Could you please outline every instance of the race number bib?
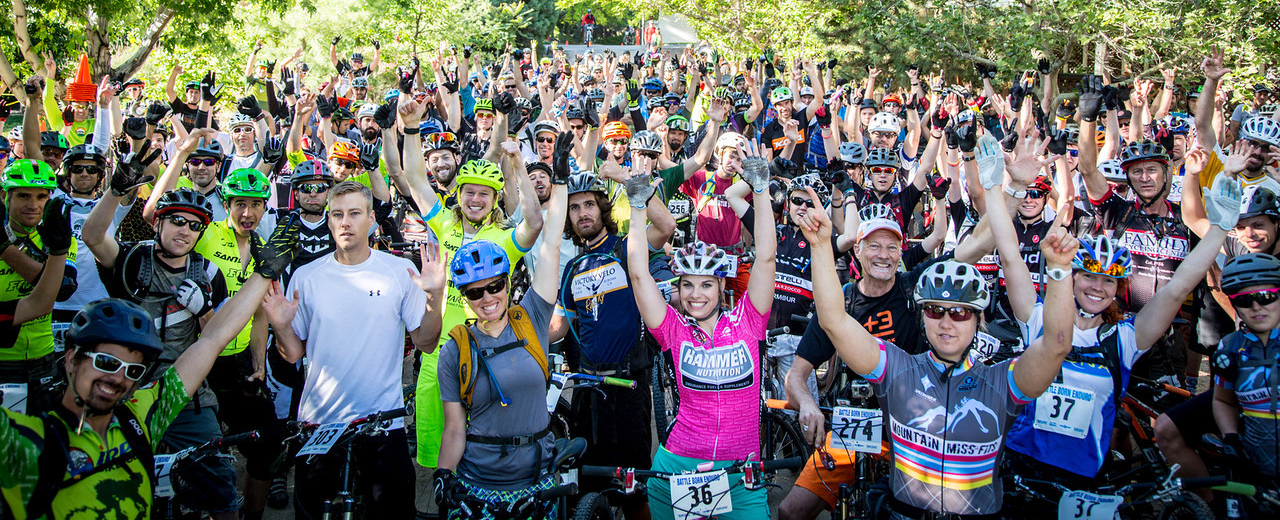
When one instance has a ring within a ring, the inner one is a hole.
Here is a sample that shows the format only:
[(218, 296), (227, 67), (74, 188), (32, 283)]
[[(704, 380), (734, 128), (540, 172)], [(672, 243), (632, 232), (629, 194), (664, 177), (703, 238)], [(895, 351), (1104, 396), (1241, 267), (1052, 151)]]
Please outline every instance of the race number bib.
[(176, 458), (175, 454), (154, 455), (155, 473), (157, 478), (154, 496), (161, 498), (171, 498), (175, 495), (170, 476), (171, 470)]
[(68, 322), (65, 323), (53, 322), (51, 326), (54, 342), (54, 353), (61, 353), (65, 351), (65, 338), (71, 324)]
[(694, 518), (728, 513), (733, 511), (727, 474), (722, 470), (710, 472), (680, 475), (674, 475), (670, 479), (672, 506), (676, 518)]
[(1058, 505), (1058, 520), (1112, 520), (1119, 518), (1116, 512), (1123, 500), (1122, 496), (1114, 495), (1102, 495), (1081, 491), (1071, 491), (1063, 494)]
[(552, 373), (551, 378), (546, 396), (546, 404), (548, 413), (554, 413), (564, 387), (568, 380), (567, 375), (560, 373)]
[(322, 455), (328, 452), (342, 435), (343, 431), (347, 428), (347, 423), (329, 423), (318, 427), (297, 454), (297, 456)]
[(1034, 427), (1039, 430), (1061, 434), (1076, 438), (1084, 438), (1088, 433), (1094, 410), (1095, 394), (1091, 391), (1055, 383), (1037, 398)]
[(2, 398), (2, 406), (12, 411), (25, 414), (27, 409), (27, 401), (28, 391), (26, 383), (11, 383), (9, 384), (0, 384), (0, 398)]
[(832, 434), (829, 441), (829, 449), (834, 449), (876, 454), (881, 453), (881, 443), (883, 428), (882, 411), (877, 409), (867, 409), (847, 407), (835, 407), (832, 412)]

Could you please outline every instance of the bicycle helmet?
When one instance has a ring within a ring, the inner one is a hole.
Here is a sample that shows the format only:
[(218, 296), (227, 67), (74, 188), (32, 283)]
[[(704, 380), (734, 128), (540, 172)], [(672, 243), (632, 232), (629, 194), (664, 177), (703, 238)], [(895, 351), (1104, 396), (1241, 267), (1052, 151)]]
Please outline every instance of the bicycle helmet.
[(954, 303), (980, 311), (986, 308), (990, 300), (990, 294), (987, 284), (974, 266), (954, 260), (946, 260), (929, 267), (921, 276), (915, 287), (914, 298), (917, 304), (932, 303)]
[(347, 141), (337, 140), (331, 146), (328, 155), (329, 159), (345, 160), (359, 164), (359, 151), (355, 144)]
[(665, 102), (663, 98), (655, 96), (647, 98), (645, 103), (647, 108), (650, 110), (652, 110), (656, 108), (665, 106)]
[(11, 129), (7, 136), (9, 140), (14, 141), (14, 140), (19, 141), (23, 140), (23, 129), (21, 125), (18, 125)]
[(12, 152), (12, 147), (9, 139), (0, 136), (0, 152)]
[(460, 169), (455, 180), (459, 190), (463, 184), (473, 184), (490, 187), (500, 194), (503, 188), (503, 176), (497, 164), (481, 159), (467, 161)]
[(201, 86), (199, 81), (195, 80), (190, 80), (185, 85), (185, 90), (200, 90)]
[(419, 125), (419, 131), (421, 136), (424, 136), (442, 132), (443, 129), (438, 119), (432, 118), (428, 118), (421, 121)]
[(802, 97), (807, 96), (815, 96), (814, 90), (811, 86), (808, 85), (801, 87), (799, 95)]
[(882, 100), (882, 104), (895, 103), (899, 105), (902, 105), (902, 100), (898, 95), (890, 94), (885, 96)]
[(397, 87), (388, 89), (384, 95), (384, 102), (389, 102), (394, 99), (398, 98), (400, 93)]
[(515, 100), (515, 108), (522, 110), (526, 110), (533, 111), (533, 104), (528, 98), (518, 97)]
[(73, 318), (66, 336), (77, 348), (94, 346), (107, 342), (121, 345), (142, 353), (148, 363), (160, 357), (164, 348), (150, 314), (137, 304), (119, 298), (106, 298), (92, 302), (80, 310)]
[(1051, 179), (1043, 175), (1041, 175), (1036, 177), (1032, 183), (1027, 188), (1031, 190), (1038, 190), (1047, 193), (1052, 190), (1052, 183)]
[(488, 98), (479, 98), (475, 100), (475, 104), (473, 110), (477, 112), (483, 110), (493, 113), (494, 111), (492, 99)]
[(632, 133), (625, 123), (618, 121), (614, 121), (604, 125), (602, 139), (609, 140), (619, 138), (623, 138), (628, 139), (632, 137)]
[(221, 191), (224, 202), (229, 205), (233, 197), (243, 197), (263, 199), (268, 199), (270, 195), (270, 184), (266, 177), (256, 169), (248, 168), (242, 168), (232, 172), (221, 182)]
[(72, 161), (79, 160), (89, 160), (94, 162), (99, 166), (105, 166), (106, 160), (102, 150), (91, 144), (82, 144), (72, 147), (64, 157), (63, 164), (68, 166)]
[(452, 134), (445, 132), (436, 132), (423, 135), (423, 146), (424, 157), (431, 152), (441, 150), (449, 150), (456, 153), (460, 151), (460, 146), (455, 135), (452, 139), (446, 138)]
[(1261, 116), (1255, 116), (1245, 121), (1240, 128), (1240, 138), (1262, 142), (1270, 145), (1274, 147), (1280, 147), (1280, 124), (1270, 118)]
[(662, 90), (664, 86), (661, 80), (655, 77), (651, 77), (651, 78), (645, 81), (642, 88), (646, 90)]
[(212, 219), (213, 210), (211, 205), (204, 195), (190, 188), (181, 188), (164, 193), (157, 203), (155, 213), (157, 219), (169, 213), (178, 212), (187, 212), (200, 216), (204, 224), (208, 224)]
[(865, 148), (862, 144), (854, 142), (845, 142), (840, 144), (838, 149), (840, 158), (846, 163), (857, 164), (862, 164), (867, 154)]
[(586, 98), (597, 103), (604, 101), (604, 91), (599, 88), (594, 88), (586, 91), (585, 94)]
[(900, 225), (897, 221), (895, 213), (891, 206), (887, 204), (872, 203), (865, 206), (859, 210), (859, 221), (858, 234), (859, 240), (864, 239), (876, 231), (881, 230), (889, 230), (902, 239), (903, 235)]
[[(1190, 134), (1191, 125), (1186, 118), (1174, 115), (1170, 115), (1157, 121), (1157, 124), (1167, 129), (1172, 135), (1181, 135), (1185, 136)], [(1270, 105), (1274, 107), (1276, 105)]]
[(1127, 183), (1128, 179), (1118, 159), (1109, 159), (1099, 163), (1098, 168), (1101, 172), (1107, 181), (1115, 183)]
[(829, 205), (831, 194), (830, 190), (822, 180), (818, 173), (808, 173), (793, 178), (788, 192), (803, 191), (807, 188), (812, 188), (815, 193), (819, 197), (819, 201), (824, 208)]
[(681, 248), (672, 254), (672, 270), (678, 276), (695, 275), (712, 276), (720, 278), (725, 278), (729, 276), (730, 261), (724, 250), (701, 241), (696, 241)]
[(357, 112), (356, 120), (361, 120), (365, 118), (375, 118), (378, 107), (377, 105), (370, 103), (366, 103), (361, 105)]
[(303, 182), (312, 181), (326, 181), (331, 187), (334, 183), (334, 178), (327, 164), (322, 161), (309, 160), (298, 164), (293, 170), (290, 180), (291, 185), (295, 187)]
[(542, 133), (551, 133), (554, 137), (559, 135), (560, 129), (557, 123), (551, 120), (542, 120), (533, 125), (533, 132), (535, 136)]
[(464, 245), (455, 253), (450, 265), (451, 276), (454, 286), (460, 288), (468, 284), (498, 276), (507, 276), (510, 271), (510, 265), (508, 257), (501, 247), (493, 242), (486, 240), (475, 240)]
[(352, 78), (351, 83), (351, 88), (368, 88), (368, 82), (367, 78), (363, 76)]
[(660, 137), (654, 132), (648, 130), (644, 130), (637, 133), (633, 136), (630, 144), (631, 150), (641, 152), (648, 152), (661, 154), (663, 150), (663, 144)]
[(43, 161), (28, 159), (20, 159), (10, 164), (4, 171), (3, 189), (7, 190), (18, 188), (40, 188), (52, 190), (56, 188), (55, 174), (50, 166)]
[(1080, 125), (1072, 123), (1067, 125), (1064, 130), (1067, 134), (1067, 138), (1066, 140), (1068, 144), (1079, 144), (1080, 129)]
[(747, 110), (752, 104), (752, 100), (750, 96), (744, 93), (739, 92), (735, 92), (730, 96), (734, 110), (737, 111)]
[(718, 151), (727, 147), (736, 149), (740, 145), (745, 147), (747, 143), (746, 138), (737, 132), (725, 132), (720, 135), (717, 140), (714, 149)]
[(239, 113), (235, 113), (228, 119), (228, 130), (243, 126), (254, 127), (254, 120), (250, 117), (244, 114)]
[(204, 157), (211, 157), (222, 160), (224, 156), (222, 152), (222, 144), (216, 139), (202, 139), (195, 150), (189, 156), (189, 158)]
[(669, 115), (664, 123), (667, 124), (669, 130), (683, 131), (687, 133), (692, 131), (692, 126), (689, 120), (683, 116), (677, 115)]
[(868, 132), (887, 132), (898, 133), (901, 129), (901, 123), (899, 119), (896, 115), (886, 112), (877, 112), (870, 120), (868, 124)]
[(353, 52), (350, 57), (351, 62), (352, 61), (358, 61), (363, 62), (364, 59), (362, 54), (358, 52)]
[(1241, 208), (1240, 219), (1262, 215), (1266, 215), (1280, 220), (1280, 205), (1277, 201), (1277, 197), (1273, 192), (1268, 189), (1256, 185), (1244, 188), (1243, 201)]
[(891, 149), (885, 148), (875, 148), (867, 152), (863, 165), (869, 168), (876, 167), (885, 167), (900, 168), (898, 154)]
[(586, 192), (595, 192), (603, 194), (607, 193), (603, 183), (600, 182), (598, 176), (590, 171), (580, 171), (570, 175), (567, 181), (567, 190), (569, 195)]
[(1161, 162), (1163, 164), (1167, 165), (1169, 161), (1167, 153), (1163, 146), (1157, 142), (1145, 139), (1127, 144), (1121, 151), (1120, 158), (1120, 166), (1127, 171), (1130, 166), (1139, 162), (1153, 160)]
[(1119, 245), (1106, 235), (1091, 236), (1083, 235), (1079, 240), (1081, 245), (1072, 263), (1073, 270), (1079, 270), (1116, 279), (1122, 279), (1128, 276), (1131, 263), (1130, 251), (1125, 247)]
[(771, 91), (769, 96), (771, 104), (776, 104), (785, 101), (794, 99), (792, 92), (788, 87), (780, 86)]
[(576, 119), (585, 120), (585, 114), (583, 109), (575, 105), (567, 108), (565, 112), (565, 118), (570, 121)]
[(49, 147), (64, 150), (64, 151), (70, 148), (69, 142), (67, 141), (66, 137), (57, 132), (49, 131), (42, 131), (40, 134), (40, 148)]
[(1237, 256), (1228, 261), (1221, 270), (1221, 283), (1223, 291), (1230, 295), (1238, 292), (1247, 287), (1259, 285), (1271, 285), (1280, 286), (1280, 260), (1271, 255), (1263, 253), (1251, 253)]
[(337, 122), (349, 121), (354, 120), (354, 116), (352, 112), (348, 108), (344, 107), (339, 107), (334, 110), (332, 117), (332, 121)]

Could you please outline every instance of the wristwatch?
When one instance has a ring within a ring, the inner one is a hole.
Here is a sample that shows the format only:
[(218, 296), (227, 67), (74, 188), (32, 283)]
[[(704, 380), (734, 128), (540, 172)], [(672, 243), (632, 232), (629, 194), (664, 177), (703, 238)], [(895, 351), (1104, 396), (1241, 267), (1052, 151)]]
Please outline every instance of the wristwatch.
[(1066, 269), (1062, 268), (1048, 268), (1045, 272), (1048, 278), (1053, 281), (1061, 281), (1066, 279), (1070, 275), (1070, 271)]
[(1006, 186), (1003, 191), (1008, 195), (1017, 199), (1025, 198), (1026, 194), (1026, 190), (1020, 190), (1016, 191), (1010, 186)]

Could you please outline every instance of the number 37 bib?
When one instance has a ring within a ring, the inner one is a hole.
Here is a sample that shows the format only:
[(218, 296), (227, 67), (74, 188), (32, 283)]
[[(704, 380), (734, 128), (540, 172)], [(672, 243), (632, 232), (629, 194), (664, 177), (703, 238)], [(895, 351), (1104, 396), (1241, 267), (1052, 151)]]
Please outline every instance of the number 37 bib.
[(1092, 391), (1055, 383), (1036, 399), (1034, 427), (1039, 430), (1062, 434), (1076, 438), (1083, 438), (1088, 434), (1094, 410), (1096, 396)]

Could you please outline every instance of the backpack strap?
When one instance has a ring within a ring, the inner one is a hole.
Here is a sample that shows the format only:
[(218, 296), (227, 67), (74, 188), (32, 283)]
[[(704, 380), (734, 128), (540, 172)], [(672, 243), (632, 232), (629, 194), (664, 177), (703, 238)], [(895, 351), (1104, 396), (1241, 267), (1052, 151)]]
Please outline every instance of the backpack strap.
[(474, 341), (466, 324), (458, 324), (449, 331), (450, 338), (454, 340), (459, 352), (458, 372), (460, 385), (460, 394), (464, 407), (470, 409), (477, 371), (472, 359), (472, 348)]
[[(154, 453), (143, 424), (132, 411), (123, 405), (117, 405), (113, 410), (114, 417), (120, 422), (121, 432), (129, 448), (129, 453), (72, 478), (66, 478), (70, 442), (66, 427), (48, 413), (41, 415), (44, 432), (44, 446), (37, 460), (38, 478), (32, 495), (27, 504), (27, 518), (38, 519), (51, 514), (52, 501), (60, 491), (102, 471), (125, 465), (134, 458), (140, 460), (149, 490), (154, 483)], [(65, 419), (80, 420), (61, 406), (56, 412), (62, 414)]]
[(121, 422), (121, 431), (130, 447), (130, 452), (139, 459), (150, 482), (154, 483), (154, 452), (150, 441), (147, 436), (145, 425), (130, 409), (123, 405), (118, 405), (113, 409), (114, 416)]
[(546, 353), (537, 337), (534, 327), (525, 310), (521, 305), (517, 304), (509, 309), (508, 314), (510, 324), (518, 340), (522, 340), (525, 348), (538, 363), (544, 374), (544, 379), (550, 381), (550, 371)]

